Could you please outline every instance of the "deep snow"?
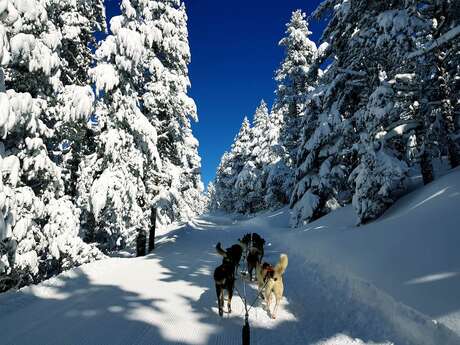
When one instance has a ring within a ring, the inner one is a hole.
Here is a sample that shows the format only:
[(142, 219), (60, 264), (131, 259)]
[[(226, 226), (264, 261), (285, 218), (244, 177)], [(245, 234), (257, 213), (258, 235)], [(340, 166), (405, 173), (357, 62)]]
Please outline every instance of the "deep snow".
[[(217, 314), (216, 301), (211, 272), (221, 261), (213, 249), (218, 240), (228, 246), (245, 232), (257, 231), (267, 238), (266, 259), (274, 263), (281, 252), (289, 253), (289, 265), (285, 275), (285, 298), (277, 320), (270, 319), (260, 303), (250, 312), (252, 344), (304, 344), (339, 345), (381, 344), (448, 345), (460, 344), (460, 230), (460, 170), (456, 170), (429, 185), (406, 196), (397, 203), (378, 221), (362, 227), (354, 227), (355, 217), (350, 207), (340, 209), (302, 229), (287, 229), (289, 212), (285, 209), (249, 218), (219, 214), (203, 216), (183, 226), (158, 234), (158, 246), (154, 253), (144, 258), (113, 258), (82, 266), (40, 284), (0, 296), (1, 344), (240, 344), (244, 310), (238, 296), (233, 299), (233, 313), (221, 319)], [(248, 291), (252, 299), (255, 290), (253, 285)]]

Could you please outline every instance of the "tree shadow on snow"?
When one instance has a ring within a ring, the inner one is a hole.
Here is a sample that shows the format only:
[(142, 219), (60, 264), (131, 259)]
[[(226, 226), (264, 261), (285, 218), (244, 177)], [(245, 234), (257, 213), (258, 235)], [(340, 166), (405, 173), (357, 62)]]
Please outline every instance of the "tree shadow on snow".
[[(429, 325), (421, 327), (425, 321), (417, 313), (401, 306), (389, 297), (377, 291), (366, 282), (336, 275), (312, 263), (306, 262), (303, 256), (289, 253), (289, 265), (285, 277), (285, 297), (287, 301), (281, 308), (285, 314), (294, 316), (274, 321), (269, 318), (259, 302), (257, 310), (257, 320), (251, 320), (251, 344), (314, 344), (321, 340), (334, 338), (337, 334), (346, 334), (367, 342), (394, 342), (398, 344), (429, 344), (432, 339), (448, 344), (453, 344), (459, 339), (445, 327)], [(147, 258), (160, 260), (161, 266), (167, 269), (167, 274), (160, 279), (165, 282), (183, 281), (202, 290), (199, 300), (189, 299), (188, 302), (194, 314), (199, 315), (199, 322), (211, 326), (213, 331), (207, 339), (206, 344), (240, 344), (242, 327), (244, 319), (244, 311), (235, 290), (232, 314), (219, 317), (217, 313), (217, 303), (212, 272), (221, 262), (221, 257), (216, 254), (214, 247), (217, 241), (221, 241), (224, 247), (228, 247), (249, 230), (238, 227), (217, 226), (210, 221), (187, 226), (167, 234), (177, 239), (176, 244), (166, 245)], [(275, 245), (268, 248), (266, 258), (273, 263), (277, 261), (279, 253)], [(262, 230), (256, 230), (270, 242), (270, 235)]]
[(0, 322), (2, 331), (0, 343), (17, 345), (36, 344), (56, 345), (61, 344), (98, 344), (121, 344), (178, 344), (164, 338), (160, 329), (147, 322), (138, 319), (136, 314), (139, 308), (155, 309), (160, 300), (154, 299), (146, 299), (138, 294), (124, 290), (117, 286), (111, 285), (93, 285), (85, 273), (78, 269), (69, 276), (59, 276), (44, 282), (40, 286), (40, 296), (30, 293), (29, 288), (20, 292), (9, 292), (0, 297)]
[[(241, 344), (242, 334), (242, 328), (244, 321), (244, 307), (235, 289), (232, 304), (232, 313), (228, 315), (226, 304), (223, 318), (218, 315), (216, 295), (213, 277), (213, 270), (222, 263), (222, 258), (215, 253), (216, 239), (222, 242), (225, 248), (236, 242), (237, 238), (242, 236), (244, 232), (228, 230), (224, 227), (217, 227), (210, 223), (200, 221), (193, 224), (194, 228), (187, 226), (169, 233), (162, 238), (164, 242), (169, 244), (165, 237), (178, 239), (175, 244), (161, 246), (146, 258), (160, 260), (160, 265), (166, 269), (167, 273), (160, 280), (164, 282), (171, 283), (181, 281), (201, 289), (198, 300), (183, 295), (195, 315), (199, 315), (199, 323), (204, 324), (211, 327), (212, 331), (203, 344)], [(286, 335), (295, 336), (299, 340), (305, 339), (301, 328), (295, 319), (274, 321), (270, 319), (259, 303), (257, 303), (257, 322), (250, 318), (251, 330), (251, 344), (287, 344)], [(251, 286), (247, 287), (251, 303), (256, 295), (254, 282)], [(242, 290), (241, 278), (236, 284)], [(186, 250), (176, 250), (177, 247)], [(293, 342), (288, 343), (298, 343), (291, 338)]]
[[(122, 285), (95, 285), (82, 269), (77, 269), (68, 274), (61, 275), (41, 284), (38, 295), (32, 288), (18, 293), (11, 292), (0, 296), (0, 323), (2, 330), (0, 343), (17, 345), (36, 344), (92, 344), (129, 345), (216, 344), (220, 345), (241, 344), (241, 335), (244, 318), (243, 307), (235, 291), (232, 314), (219, 317), (212, 273), (221, 261), (214, 248), (217, 241), (221, 241), (224, 247), (228, 247), (249, 230), (240, 227), (218, 226), (211, 220), (198, 221), (158, 237), (159, 244), (154, 252), (144, 258), (126, 259), (142, 265), (144, 275), (139, 283), (152, 282), (151, 286), (163, 290), (148, 295), (157, 297), (148, 298), (140, 293), (124, 290)], [(361, 303), (354, 281), (337, 279), (333, 274), (329, 276), (316, 266), (305, 261), (304, 257), (289, 252), (289, 266), (285, 275), (285, 302), (281, 307), (278, 320), (271, 320), (259, 304), (251, 313), (251, 345), (314, 344), (323, 339), (331, 339), (342, 333), (368, 341), (380, 342), (393, 341), (399, 345), (417, 344), (401, 337), (396, 320), (394, 325), (388, 323), (387, 316), (381, 313), (378, 306)], [(266, 259), (274, 263), (279, 254), (275, 245), (267, 248)], [(262, 231), (258, 232), (270, 242), (270, 236)], [(131, 266), (130, 262), (124, 261), (124, 269)], [(250, 293), (254, 297), (254, 290), (250, 287)], [(371, 292), (367, 299), (374, 298)], [(375, 299), (382, 298), (376, 294)]]

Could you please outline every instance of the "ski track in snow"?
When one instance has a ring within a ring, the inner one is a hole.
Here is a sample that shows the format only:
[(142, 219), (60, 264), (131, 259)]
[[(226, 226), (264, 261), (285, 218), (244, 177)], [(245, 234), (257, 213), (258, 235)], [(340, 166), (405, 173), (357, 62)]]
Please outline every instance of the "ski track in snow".
[[(0, 344), (68, 344), (87, 345), (146, 344), (159, 345), (182, 344), (209, 344), (228, 345), (241, 344), (241, 330), (244, 318), (244, 307), (236, 292), (232, 304), (233, 314), (225, 313), (223, 318), (218, 317), (212, 272), (222, 261), (213, 248), (219, 240), (227, 248), (246, 232), (256, 231), (267, 239), (265, 259), (275, 264), (281, 252), (289, 254), (289, 265), (285, 274), (285, 295), (276, 320), (270, 319), (260, 300), (250, 312), (251, 345), (305, 344), (330, 345), (394, 344), (401, 345), (459, 345), (460, 339), (454, 331), (460, 331), (459, 310), (438, 317), (437, 323), (417, 309), (429, 314), (433, 305), (423, 302), (423, 293), (410, 299), (406, 293), (391, 287), (399, 273), (390, 274), (394, 263), (384, 264), (385, 244), (379, 249), (363, 247), (375, 243), (386, 243), (380, 235), (383, 230), (400, 242), (412, 230), (392, 232), (387, 227), (408, 225), (412, 217), (422, 218), (428, 207), (446, 208), (445, 213), (454, 214), (447, 204), (458, 205), (460, 170), (404, 198), (380, 220), (367, 228), (354, 228), (350, 208), (344, 208), (300, 230), (287, 229), (287, 210), (265, 213), (251, 219), (219, 214), (203, 216), (183, 226), (158, 234), (156, 252), (142, 258), (113, 258), (89, 264), (69, 271), (42, 283), (0, 296)], [(404, 285), (410, 287), (435, 281), (455, 281), (458, 272), (451, 270), (430, 275), (416, 276)], [(419, 228), (420, 242), (414, 241), (412, 252), (425, 238), (430, 228), (428, 218), (418, 220), (429, 225)], [(254, 298), (256, 290), (254, 282), (247, 287), (250, 302)], [(451, 229), (448, 220), (444, 219), (443, 228)], [(411, 269), (405, 263), (401, 269), (405, 273)], [(238, 289), (242, 292), (242, 281), (238, 280)], [(445, 250), (449, 253), (452, 248), (444, 245)]]

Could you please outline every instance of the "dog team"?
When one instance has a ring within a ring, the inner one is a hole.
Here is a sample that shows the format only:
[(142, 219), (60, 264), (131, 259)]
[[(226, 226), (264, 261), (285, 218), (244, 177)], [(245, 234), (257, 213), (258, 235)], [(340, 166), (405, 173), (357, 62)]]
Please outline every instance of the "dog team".
[[(214, 278), (217, 297), (219, 315), (223, 317), (224, 299), (224, 291), (227, 291), (227, 303), (228, 313), (231, 313), (231, 304), (236, 277), (243, 253), (245, 253), (245, 260), (250, 281), (253, 281), (253, 277), (254, 269), (258, 287), (258, 292), (261, 297), (266, 303), (269, 316), (276, 318), (278, 308), (283, 295), (284, 287), (282, 277), (288, 265), (288, 256), (281, 253), (279, 261), (275, 266), (263, 261), (265, 240), (258, 233), (248, 233), (235, 244), (224, 250), (220, 242), (216, 246), (217, 253), (223, 257), (222, 264), (215, 269), (214, 274)], [(270, 306), (272, 294), (275, 296), (275, 306), (272, 312)]]

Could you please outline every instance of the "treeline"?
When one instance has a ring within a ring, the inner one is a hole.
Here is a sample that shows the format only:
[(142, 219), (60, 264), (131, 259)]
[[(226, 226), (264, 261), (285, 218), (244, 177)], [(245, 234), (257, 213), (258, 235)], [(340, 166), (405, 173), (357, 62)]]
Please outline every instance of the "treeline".
[[(460, 2), (448, 0), (402, 1), (326, 0), (308, 18), (299, 10), (294, 12), (280, 45), (285, 48), (285, 57), (275, 77), (278, 82), (275, 101), (270, 112), (263, 103), (256, 112), (252, 126), (246, 119), (230, 150), (223, 155), (215, 180), (209, 189), (211, 207), (246, 213), (273, 208), (287, 204), (293, 209), (291, 224), (297, 226), (314, 220), (341, 206), (352, 203), (360, 224), (378, 217), (420, 177), (424, 184), (431, 182), (441, 170), (460, 165), (459, 132), (460, 104)], [(318, 48), (309, 38), (308, 19), (328, 20)]]
[(24, 1), (6, 0), (0, 2), (0, 172), (0, 291), (40, 280), (65, 269), (103, 257), (102, 253), (124, 248), (132, 243), (138, 230), (149, 230), (152, 210), (158, 209), (158, 222), (164, 224), (184, 220), (200, 212), (204, 206), (197, 141), (192, 134), (190, 120), (197, 119), (195, 102), (187, 95), (190, 55), (185, 7), (180, 0), (147, 1), (125, 0), (121, 2), (121, 15), (110, 19), (110, 33), (98, 44), (95, 33), (107, 31), (103, 0), (30, 0)]

